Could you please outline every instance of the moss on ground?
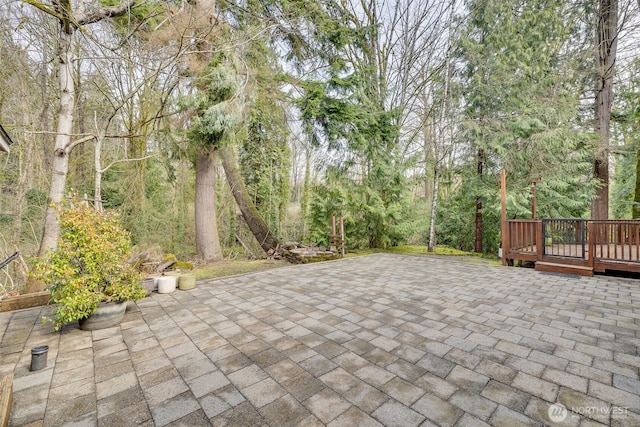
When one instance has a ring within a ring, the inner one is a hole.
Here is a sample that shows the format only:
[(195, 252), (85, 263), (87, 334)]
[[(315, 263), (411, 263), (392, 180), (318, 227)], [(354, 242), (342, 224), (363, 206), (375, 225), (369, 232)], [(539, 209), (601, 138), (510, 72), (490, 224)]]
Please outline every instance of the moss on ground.
[(290, 265), (287, 261), (281, 260), (271, 260), (267, 259), (263, 260), (223, 260), (203, 267), (199, 267), (194, 270), (197, 280), (202, 280), (206, 279), (230, 276), (247, 273), (266, 270)]
[(465, 256), (482, 257), (484, 255), (479, 253), (462, 251), (451, 247), (441, 245), (437, 245), (434, 252), (428, 252), (428, 246), (412, 245), (402, 245), (391, 247), (384, 251), (388, 252), (410, 254), (433, 255)]
[[(197, 280), (201, 280), (235, 275), (266, 270), (285, 266), (289, 265), (293, 265), (284, 260), (247, 260), (238, 259), (234, 260), (224, 260), (205, 266), (194, 269)], [(427, 246), (411, 245), (402, 245), (393, 247), (383, 250), (368, 249), (348, 252), (345, 257), (348, 258), (382, 252), (414, 255), (441, 256), (453, 256), (469, 262), (499, 264), (501, 264), (497, 258), (472, 252), (461, 251), (450, 247), (439, 245), (435, 247), (435, 252), (428, 252)]]
[(431, 256), (435, 255), (440, 256), (449, 256), (456, 257), (462, 260), (477, 263), (501, 265), (501, 261), (497, 257), (479, 253), (463, 251), (443, 245), (437, 245), (434, 252), (428, 252), (428, 246), (408, 245), (403, 245), (386, 249), (384, 252), (420, 255), (426, 255)]

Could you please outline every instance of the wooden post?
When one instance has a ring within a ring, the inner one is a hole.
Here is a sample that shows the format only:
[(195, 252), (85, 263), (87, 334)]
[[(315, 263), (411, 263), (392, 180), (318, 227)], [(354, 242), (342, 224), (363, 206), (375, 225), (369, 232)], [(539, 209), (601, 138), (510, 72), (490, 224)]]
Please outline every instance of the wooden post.
[(501, 174), (501, 246), (502, 252), (501, 257), (502, 265), (507, 265), (507, 260), (506, 256), (508, 249), (508, 236), (507, 221), (506, 198), (506, 171), (502, 169)]
[(344, 227), (344, 223), (342, 215), (340, 218), (340, 236), (341, 250), (341, 254), (343, 258), (345, 255), (345, 244)]
[(537, 219), (537, 183), (540, 182), (540, 178), (536, 178), (538, 177), (532, 179), (532, 219)]
[(336, 226), (336, 218), (334, 214), (332, 217), (332, 224), (331, 241), (331, 245), (336, 247), (337, 250), (337, 245)]
[(594, 269), (594, 263), (596, 243), (596, 235), (595, 224), (591, 221), (587, 221), (587, 231), (588, 253), (588, 266)]
[(544, 240), (543, 225), (541, 220), (536, 220), (536, 245), (537, 257), (537, 261), (542, 261), (543, 256), (545, 248), (545, 244), (546, 244)]

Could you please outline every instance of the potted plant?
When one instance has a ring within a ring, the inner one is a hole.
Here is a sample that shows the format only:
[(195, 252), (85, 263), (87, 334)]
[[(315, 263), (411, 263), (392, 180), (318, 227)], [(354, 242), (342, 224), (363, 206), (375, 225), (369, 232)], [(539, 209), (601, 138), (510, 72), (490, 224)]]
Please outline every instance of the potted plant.
[(53, 312), (53, 319), (43, 318), (43, 321), (54, 321), (56, 331), (63, 325), (78, 320), (82, 329), (89, 330), (113, 326), (121, 321), (128, 301), (142, 299), (147, 293), (141, 285), (141, 277), (132, 264), (125, 263), (130, 251), (130, 235), (122, 226), (117, 215), (113, 212), (100, 212), (83, 203), (72, 203), (70, 207), (58, 209), (61, 229), (57, 247), (48, 253), (43, 259), (37, 260), (33, 272), (35, 278), (44, 282), (51, 293), (51, 298), (57, 305)]

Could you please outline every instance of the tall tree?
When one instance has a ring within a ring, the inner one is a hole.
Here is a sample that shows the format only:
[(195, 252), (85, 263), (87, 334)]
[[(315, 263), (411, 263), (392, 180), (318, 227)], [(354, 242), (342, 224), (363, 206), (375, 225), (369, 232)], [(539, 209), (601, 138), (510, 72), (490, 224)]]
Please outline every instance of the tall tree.
[(271, 255), (278, 249), (279, 241), (271, 229), (266, 223), (252, 202), (245, 186), (244, 181), (238, 168), (238, 164), (234, 145), (226, 144), (220, 150), (225, 174), (235, 200), (246, 222), (248, 227), (265, 253)]
[[(406, 0), (392, 3), (382, 1), (358, 2), (338, 2), (323, 1), (302, 7), (299, 2), (286, 3), (289, 7), (298, 6), (297, 21), (300, 25), (285, 27), (285, 34), (291, 43), (291, 56), (297, 59), (297, 71), (290, 81), (299, 89), (296, 100), (303, 128), (312, 144), (331, 155), (326, 167), (336, 170), (324, 176), (328, 186), (345, 186), (350, 196), (344, 212), (326, 212), (322, 209), (311, 209), (315, 213), (324, 215), (345, 215), (352, 244), (373, 247), (382, 247), (405, 240), (407, 227), (402, 224), (410, 213), (406, 171), (413, 159), (406, 155), (408, 145), (416, 133), (401, 134), (402, 124), (430, 76), (429, 61), (445, 7), (439, 2)], [(317, 217), (314, 222), (327, 225), (329, 219)], [(331, 188), (324, 188), (316, 195), (332, 193)], [(321, 205), (327, 204), (316, 198)]]
[(612, 114), (612, 139), (618, 142), (618, 146), (612, 150), (612, 156), (614, 160), (614, 174), (612, 178), (610, 201), (610, 213), (616, 219), (640, 218), (640, 60), (634, 59), (623, 71), (623, 76), (616, 85), (617, 101)]
[[(265, 222), (262, 216), (271, 217), (269, 210), (256, 197), (257, 207), (248, 191), (240, 171), (236, 150), (238, 145), (257, 153), (244, 152), (243, 160), (265, 153), (274, 154), (277, 162), (282, 161), (282, 156), (275, 153), (286, 146), (286, 132), (284, 124), (284, 115), (278, 101), (281, 97), (279, 87), (278, 70), (272, 48), (265, 36), (270, 33), (264, 29), (263, 5), (249, 2), (245, 8), (223, 2), (219, 22), (223, 31), (216, 41), (216, 53), (208, 65), (222, 74), (218, 82), (207, 81), (209, 91), (224, 82), (226, 93), (219, 93), (220, 100), (213, 100), (220, 105), (211, 105), (207, 114), (199, 116), (197, 125), (200, 133), (206, 125), (206, 131), (211, 135), (214, 128), (225, 128), (212, 146), (221, 157), (225, 175), (233, 196), (248, 227), (263, 250), (269, 254), (277, 250), (279, 242), (274, 231), (279, 224)], [(284, 200), (288, 200), (288, 161), (280, 165), (287, 170), (280, 180), (269, 180), (269, 185), (287, 185), (280, 190), (285, 192)], [(244, 173), (249, 178), (272, 165), (263, 156), (258, 167)], [(281, 213), (286, 202), (278, 202), (277, 214)], [(252, 179), (249, 184), (256, 184), (256, 180)]]
[(433, 182), (430, 212), (430, 217), (428, 243), (428, 252), (434, 252), (436, 244), (436, 216), (438, 201), (438, 194), (441, 168), (446, 152), (451, 147), (447, 147), (447, 134), (452, 135), (450, 118), (451, 110), (451, 98), (450, 94), (451, 78), (451, 61), (454, 39), (454, 15), (456, 7), (456, 0), (451, 0), (449, 15), (448, 28), (447, 46), (444, 63), (444, 73), (442, 93), (441, 98), (440, 112), (437, 141), (434, 141), (433, 150)]
[(594, 159), (594, 175), (599, 184), (596, 190), (596, 195), (592, 203), (591, 218), (596, 220), (603, 219), (608, 219), (609, 211), (609, 154), (610, 134), (613, 87), (618, 39), (618, 0), (597, 0), (595, 14), (595, 95), (594, 128), (597, 137), (597, 141)]
[(228, 140), (242, 120), (242, 102), (237, 95), (239, 81), (234, 69), (233, 58), (230, 54), (218, 52), (210, 61), (197, 81), (199, 89), (190, 102), (196, 116), (192, 118), (188, 136), (196, 152), (196, 195), (195, 210), (196, 238), (198, 257), (204, 260), (222, 259), (216, 220), (216, 163), (219, 151)]
[(286, 215), (290, 194), (290, 171), (291, 167), (289, 141), (290, 132), (285, 110), (288, 106), (285, 93), (281, 90), (284, 82), (282, 69), (278, 61), (278, 57), (269, 33), (263, 30), (264, 20), (256, 21), (255, 15), (243, 14), (239, 17), (236, 31), (246, 34), (247, 41), (237, 45), (236, 51), (241, 57), (245, 67), (241, 72), (245, 73), (245, 83), (242, 87), (246, 99), (243, 130), (237, 134), (236, 138), (239, 165), (242, 177), (252, 202), (273, 235), (280, 236), (281, 226)]
[[(573, 55), (568, 54), (575, 26), (574, 11), (564, 2), (556, 0), (522, 0), (511, 2), (482, 0), (469, 2), (470, 15), (461, 39), (461, 51), (464, 65), (465, 134), (468, 142), (466, 183), (460, 194), (473, 194), (474, 200), (465, 199), (464, 207), (472, 205), (475, 218), (473, 246), (476, 251), (497, 250), (497, 194), (499, 169), (505, 168), (510, 178), (509, 206), (511, 214), (524, 215), (529, 213), (531, 179), (542, 177), (543, 183), (537, 187), (540, 211), (552, 216), (581, 216), (593, 188), (585, 169), (586, 153), (581, 142), (582, 135), (576, 133), (574, 123), (578, 110), (580, 89), (575, 75), (570, 74)], [(573, 189), (571, 195), (567, 194), (568, 187)], [(485, 221), (488, 214), (491, 221)]]
[[(231, 115), (225, 117), (219, 108), (230, 105), (229, 100), (234, 94), (233, 82), (226, 80), (224, 76), (220, 76), (221, 84), (211, 80), (217, 78), (215, 66), (224, 64), (212, 64), (215, 46), (212, 40), (215, 34), (212, 30), (217, 19), (216, 4), (215, 0), (197, 0), (195, 4), (195, 18), (194, 35), (196, 52), (195, 60), (199, 62), (196, 68), (205, 67), (214, 74), (207, 76), (203, 87), (202, 82), (198, 83), (200, 90), (205, 90), (212, 108), (217, 108), (222, 115), (213, 120), (222, 120), (222, 124), (205, 138), (196, 142), (196, 183), (195, 206), (196, 246), (198, 258), (207, 261), (222, 259), (222, 249), (218, 232), (216, 201), (216, 181), (218, 173), (218, 159), (217, 152), (220, 142), (224, 135), (235, 124), (227, 121), (234, 113), (227, 110)], [(199, 124), (203, 123), (204, 119), (201, 115)], [(209, 108), (208, 113), (215, 111)]]
[[(198, 81), (199, 92), (191, 100), (192, 107), (197, 115), (193, 118), (188, 134), (191, 141), (199, 152), (197, 159), (203, 162), (209, 162), (201, 175), (196, 175), (197, 192), (205, 174), (211, 174), (213, 155), (220, 155), (229, 185), (246, 223), (263, 250), (268, 253), (277, 250), (278, 241), (275, 235), (264, 221), (253, 204), (238, 168), (234, 145), (238, 140), (239, 136), (247, 133), (241, 131), (246, 124), (245, 118), (249, 104), (247, 98), (252, 95), (247, 88), (249, 72), (242, 57), (233, 44), (218, 47)], [(196, 211), (208, 216), (212, 216), (214, 207), (209, 204), (209, 210)], [(207, 229), (197, 228), (200, 220), (196, 219), (196, 231), (197, 239)], [(211, 227), (214, 223), (212, 218), (204, 227)], [(200, 167), (196, 165), (196, 172), (201, 171)], [(209, 189), (209, 197), (214, 193)], [(224, 41), (222, 36), (217, 43)], [(198, 196), (195, 207), (198, 209)], [(240, 74), (241, 69), (245, 75)]]
[(55, 206), (61, 202), (64, 195), (69, 167), (69, 155), (75, 146), (93, 138), (93, 136), (73, 140), (73, 126), (75, 107), (74, 55), (76, 51), (75, 44), (77, 40), (77, 30), (86, 25), (99, 22), (105, 19), (121, 16), (129, 12), (134, 6), (137, 0), (128, 0), (116, 6), (74, 10), (70, 1), (54, 2), (50, 4), (41, 3), (34, 0), (22, 0), (59, 21), (59, 31), (56, 39), (57, 49), (59, 88), (59, 108), (55, 141), (52, 157), (52, 169), (42, 241), (38, 253), (41, 257), (47, 250), (56, 246), (60, 228), (56, 213)]
[(193, 55), (189, 64), (191, 71), (195, 76), (192, 80), (192, 85), (196, 91), (192, 107), (196, 115), (192, 121), (188, 135), (195, 152), (196, 185), (195, 198), (195, 228), (197, 257), (205, 261), (218, 260), (223, 257), (218, 230), (216, 201), (217, 197), (218, 151), (223, 141), (241, 119), (238, 103), (233, 100), (238, 83), (229, 57), (219, 52), (223, 49), (222, 42), (222, 27), (217, 25), (218, 17), (215, 0), (197, 0), (192, 7), (187, 7), (184, 12), (190, 19), (190, 36), (193, 40)]
[(250, 104), (246, 135), (240, 145), (239, 158), (241, 173), (252, 201), (271, 229), (279, 236), (282, 223), (286, 215), (290, 194), (290, 151), (287, 138), (289, 133), (284, 112), (276, 100), (263, 90), (258, 90), (255, 100)]

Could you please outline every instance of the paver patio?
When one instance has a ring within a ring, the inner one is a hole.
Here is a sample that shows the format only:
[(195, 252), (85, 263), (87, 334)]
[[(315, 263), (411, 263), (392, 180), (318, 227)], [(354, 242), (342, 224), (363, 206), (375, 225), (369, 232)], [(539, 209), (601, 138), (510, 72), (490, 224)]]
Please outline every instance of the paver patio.
[[(598, 276), (590, 278), (545, 274), (531, 270), (469, 263), (450, 258), (379, 254), (330, 262), (290, 267), (198, 283), (196, 290), (154, 295), (130, 306), (120, 327), (85, 333), (72, 324), (59, 333), (39, 323), (50, 307), (0, 313), (0, 373), (14, 372), (14, 398), (10, 426), (100, 425), (241, 426), (518, 426), (562, 425), (571, 426), (640, 426), (640, 280)], [(30, 348), (45, 344), (50, 347), (46, 369), (29, 372)]]

